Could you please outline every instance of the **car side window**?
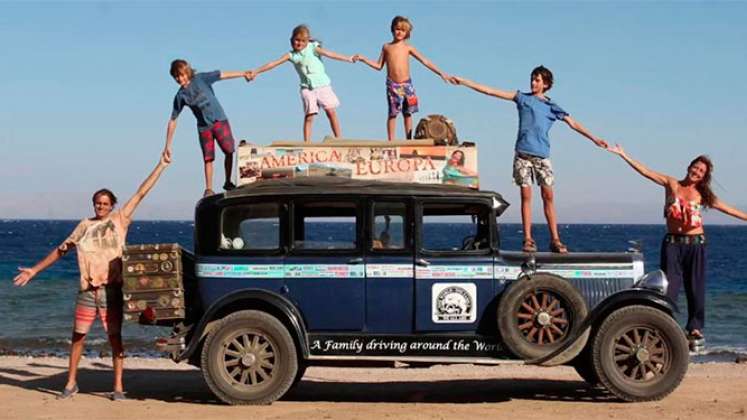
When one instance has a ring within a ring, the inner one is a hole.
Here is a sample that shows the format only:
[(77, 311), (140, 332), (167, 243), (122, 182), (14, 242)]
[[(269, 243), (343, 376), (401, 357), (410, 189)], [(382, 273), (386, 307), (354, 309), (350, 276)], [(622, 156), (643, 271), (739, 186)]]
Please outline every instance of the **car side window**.
[(437, 252), (457, 252), (485, 250), (490, 249), (490, 227), (489, 220), (490, 210), (487, 205), (468, 203), (422, 203), (421, 248), (426, 251)]
[(293, 243), (294, 249), (301, 250), (352, 250), (358, 247), (357, 233), (358, 215), (358, 207), (355, 202), (335, 201), (315, 201), (297, 202), (294, 207), (294, 218)]
[(280, 246), (280, 205), (276, 203), (258, 203), (254, 204), (243, 204), (225, 208), (222, 213), (221, 222), (221, 230), (220, 249), (225, 250), (277, 250)]
[(405, 222), (407, 209), (405, 203), (383, 202), (377, 202), (372, 204), (373, 210), (373, 215), (371, 231), (371, 249), (378, 251), (395, 250), (401, 250), (405, 248), (405, 230), (406, 226)]

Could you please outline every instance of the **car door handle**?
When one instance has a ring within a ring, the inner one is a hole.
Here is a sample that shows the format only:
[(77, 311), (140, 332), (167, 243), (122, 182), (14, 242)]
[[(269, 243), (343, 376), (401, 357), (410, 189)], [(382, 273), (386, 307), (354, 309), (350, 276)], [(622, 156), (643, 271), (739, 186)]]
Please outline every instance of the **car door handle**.
[(430, 265), (430, 262), (424, 259), (421, 258), (416, 260), (416, 265), (423, 267), (426, 267)]
[(348, 264), (362, 264), (363, 262), (363, 258), (359, 257), (355, 257), (357, 258), (353, 258), (348, 261)]

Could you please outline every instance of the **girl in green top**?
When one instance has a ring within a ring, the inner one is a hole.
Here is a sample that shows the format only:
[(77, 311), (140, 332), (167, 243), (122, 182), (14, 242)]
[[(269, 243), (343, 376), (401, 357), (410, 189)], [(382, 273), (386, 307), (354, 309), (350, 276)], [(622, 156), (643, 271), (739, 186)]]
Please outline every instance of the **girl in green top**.
[(281, 57), (247, 73), (246, 80), (251, 80), (259, 74), (272, 69), (287, 61), (293, 62), (300, 79), (301, 96), (304, 108), (304, 142), (310, 142), (313, 117), (318, 113), (320, 105), (327, 115), (335, 138), (341, 136), (340, 124), (335, 110), (339, 105), (339, 101), (330, 84), (330, 80), (326, 73), (321, 57), (323, 56), (342, 61), (353, 62), (353, 57), (343, 55), (321, 48), (320, 43), (310, 38), (309, 28), (305, 25), (299, 25), (293, 29), (291, 40), (292, 50)]

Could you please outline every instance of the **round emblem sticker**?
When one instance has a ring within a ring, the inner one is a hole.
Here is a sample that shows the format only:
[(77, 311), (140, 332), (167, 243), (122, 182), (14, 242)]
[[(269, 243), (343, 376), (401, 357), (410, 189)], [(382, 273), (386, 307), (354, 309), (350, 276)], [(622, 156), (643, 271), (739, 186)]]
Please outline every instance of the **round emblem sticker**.
[(475, 312), (474, 308), (475, 302), (475, 289), (474, 285), (465, 285), (465, 286), (453, 284), (445, 285), (438, 285), (440, 290), (436, 290), (436, 285), (434, 285), (433, 318), (433, 322), (475, 322)]

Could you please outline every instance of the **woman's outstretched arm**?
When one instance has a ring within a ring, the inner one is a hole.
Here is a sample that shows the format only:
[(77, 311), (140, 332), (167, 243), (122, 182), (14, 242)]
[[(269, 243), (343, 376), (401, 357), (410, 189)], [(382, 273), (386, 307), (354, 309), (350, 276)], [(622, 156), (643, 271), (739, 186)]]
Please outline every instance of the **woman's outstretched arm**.
[(665, 187), (671, 184), (674, 180), (672, 177), (655, 171), (650, 169), (638, 161), (628, 156), (622, 147), (618, 144), (612, 147), (608, 147), (607, 150), (614, 154), (618, 155), (635, 170), (640, 174), (654, 182)]
[(747, 221), (747, 213), (729, 205), (725, 203), (718, 199), (716, 199), (712, 206), (712, 208), (716, 209), (727, 215)]

